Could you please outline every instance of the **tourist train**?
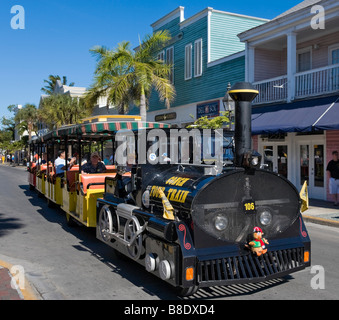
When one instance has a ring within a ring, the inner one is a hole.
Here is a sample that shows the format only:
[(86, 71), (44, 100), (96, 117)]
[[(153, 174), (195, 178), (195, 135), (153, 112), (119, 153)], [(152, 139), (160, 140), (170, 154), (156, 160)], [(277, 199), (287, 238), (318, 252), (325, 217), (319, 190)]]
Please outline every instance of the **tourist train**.
[[(258, 93), (249, 83), (237, 83), (228, 91), (235, 103), (235, 130), (211, 131), (209, 143), (204, 140), (205, 131), (194, 128), (185, 130), (171, 129), (168, 124), (142, 121), (136, 116), (109, 116), (93, 117), (80, 124), (62, 127), (31, 141), (31, 154), (37, 154), (38, 161), (30, 163), (28, 170), (29, 185), (47, 200), (49, 206), (59, 206), (65, 213), (68, 225), (80, 224), (96, 229), (96, 237), (121, 255), (126, 256), (144, 266), (146, 271), (153, 274), (175, 287), (182, 296), (192, 295), (200, 288), (205, 287), (256, 282), (282, 277), (310, 266), (310, 240), (300, 212), (301, 200), (298, 191), (288, 180), (277, 174), (260, 168), (261, 156), (251, 149), (251, 102)], [(108, 150), (114, 161), (107, 165), (104, 173), (82, 173), (82, 156), (95, 150), (103, 160)], [(72, 167), (66, 160), (63, 175), (56, 175), (54, 163), (58, 150), (65, 150), (66, 154), (78, 158)], [(207, 145), (212, 148), (207, 156), (202, 150), (208, 149)], [(40, 162), (44, 155), (48, 157)]]

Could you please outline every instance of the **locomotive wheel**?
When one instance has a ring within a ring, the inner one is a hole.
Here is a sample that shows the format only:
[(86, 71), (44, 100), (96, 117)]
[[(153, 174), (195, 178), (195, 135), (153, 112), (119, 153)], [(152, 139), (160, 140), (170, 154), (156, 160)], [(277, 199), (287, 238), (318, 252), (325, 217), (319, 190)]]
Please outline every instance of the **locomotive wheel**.
[(198, 291), (199, 287), (197, 286), (191, 286), (193, 287), (185, 288), (180, 288), (182, 287), (177, 288), (177, 295), (183, 297), (185, 297), (193, 295)]
[[(141, 227), (137, 217), (134, 216), (127, 220), (127, 221), (125, 225), (124, 234), (124, 240), (128, 241), (132, 241), (131, 240), (135, 234)], [(142, 246), (142, 234), (139, 234), (134, 241), (130, 246), (127, 246), (127, 250), (129, 254), (132, 259), (137, 260), (140, 256), (142, 252), (143, 247)]]
[(112, 216), (111, 211), (110, 211), (108, 206), (104, 205), (100, 211), (99, 216), (99, 230), (101, 238), (106, 242), (110, 241), (111, 237), (110, 235), (113, 231), (113, 227)]

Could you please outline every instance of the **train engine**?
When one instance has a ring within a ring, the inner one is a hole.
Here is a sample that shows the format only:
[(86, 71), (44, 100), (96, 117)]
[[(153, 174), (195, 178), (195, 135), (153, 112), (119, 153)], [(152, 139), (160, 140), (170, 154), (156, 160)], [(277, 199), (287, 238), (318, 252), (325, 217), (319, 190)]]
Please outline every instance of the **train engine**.
[(106, 178), (104, 198), (97, 201), (97, 238), (109, 245), (119, 252), (144, 265), (146, 270), (179, 289), (180, 295), (192, 295), (200, 288), (205, 287), (265, 281), (270, 279), (282, 277), (310, 266), (310, 240), (300, 212), (301, 201), (297, 190), (287, 179), (275, 173), (260, 169), (260, 155), (251, 150), (251, 102), (258, 93), (249, 83), (238, 83), (230, 89), (229, 93), (235, 102), (235, 127), (234, 140), (235, 148), (234, 163), (223, 168), (222, 172), (214, 173), (210, 166), (177, 164), (153, 166), (149, 164), (136, 165), (131, 174), (131, 178), (126, 182), (119, 173), (115, 178)]

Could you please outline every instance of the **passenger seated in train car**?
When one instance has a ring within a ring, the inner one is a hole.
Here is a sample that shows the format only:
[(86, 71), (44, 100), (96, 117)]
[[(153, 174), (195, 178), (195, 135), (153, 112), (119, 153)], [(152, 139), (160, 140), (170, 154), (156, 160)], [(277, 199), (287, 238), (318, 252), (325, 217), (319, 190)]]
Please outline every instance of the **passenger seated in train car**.
[(80, 161), (79, 156), (79, 155), (76, 151), (73, 155), (73, 159), (74, 157), (76, 159), (74, 163), (74, 165), (78, 165)]
[(86, 164), (90, 159), (90, 152), (89, 154), (88, 152), (84, 154), (81, 160), (81, 164), (82, 166)]
[(44, 151), (42, 159), (42, 164), (47, 164), (48, 160), (48, 156), (46, 151), (45, 153)]
[[(65, 156), (65, 151), (61, 150), (59, 150), (58, 154), (58, 158), (56, 159), (54, 163), (57, 177), (64, 177), (64, 172), (66, 164), (66, 159), (65, 160), (66, 154)], [(74, 156), (70, 161), (67, 161), (67, 162), (71, 168), (73, 166), (76, 160), (76, 159)]]
[(111, 164), (109, 158), (111, 157), (107, 154), (104, 158), (103, 162), (104, 162), (105, 165), (107, 165)]
[(104, 163), (100, 161), (100, 157), (98, 153), (99, 152), (93, 152), (91, 155), (90, 162), (85, 163), (81, 168), (82, 169), (81, 173), (83, 174), (100, 173), (105, 173), (106, 171), (106, 167)]

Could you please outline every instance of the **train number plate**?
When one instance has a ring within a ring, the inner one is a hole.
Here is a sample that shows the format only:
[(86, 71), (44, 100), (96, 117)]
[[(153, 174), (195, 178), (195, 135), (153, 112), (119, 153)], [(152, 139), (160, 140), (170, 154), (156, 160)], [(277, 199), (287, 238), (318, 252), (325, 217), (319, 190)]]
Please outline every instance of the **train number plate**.
[(245, 200), (243, 203), (243, 209), (246, 214), (251, 214), (256, 212), (256, 209), (255, 202), (251, 200), (249, 201), (250, 200)]

